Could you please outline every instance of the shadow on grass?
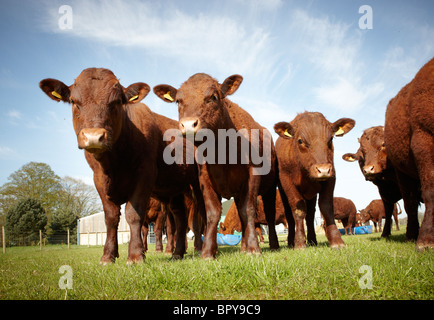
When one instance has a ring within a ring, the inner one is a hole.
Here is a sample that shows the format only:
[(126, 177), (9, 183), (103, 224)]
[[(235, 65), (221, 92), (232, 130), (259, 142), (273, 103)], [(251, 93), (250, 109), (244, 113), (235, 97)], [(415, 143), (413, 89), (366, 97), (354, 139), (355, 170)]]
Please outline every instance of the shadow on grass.
[(379, 233), (378, 232), (378, 237), (372, 237), (368, 240), (373, 241), (379, 241), (384, 240), (388, 242), (398, 242), (405, 243), (406, 241), (406, 235), (404, 234), (394, 234), (396, 235), (391, 234), (390, 236), (385, 238), (380, 236), (382, 235)]

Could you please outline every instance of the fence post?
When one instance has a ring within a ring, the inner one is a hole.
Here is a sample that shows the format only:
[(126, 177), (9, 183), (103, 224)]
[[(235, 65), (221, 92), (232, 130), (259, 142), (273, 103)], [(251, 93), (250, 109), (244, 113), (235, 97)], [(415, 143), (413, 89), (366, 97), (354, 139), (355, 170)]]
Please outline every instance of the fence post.
[(39, 230), (39, 236), (40, 246), (40, 250), (42, 250), (42, 232), (43, 231)]
[(67, 232), (67, 245), (69, 251), (70, 248), (70, 231), (68, 227)]
[(2, 242), (3, 248), (3, 252), (4, 254), (6, 250), (5, 247), (6, 249), (5, 245), (6, 241), (5, 240), (5, 229), (3, 225), (2, 228)]

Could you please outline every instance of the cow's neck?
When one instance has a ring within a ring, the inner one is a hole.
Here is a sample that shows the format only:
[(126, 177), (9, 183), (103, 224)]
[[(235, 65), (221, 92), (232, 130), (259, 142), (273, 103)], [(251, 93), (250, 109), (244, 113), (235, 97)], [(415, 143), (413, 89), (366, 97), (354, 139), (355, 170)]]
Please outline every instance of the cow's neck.
[(132, 151), (134, 147), (131, 142), (135, 140), (131, 136), (131, 132), (130, 128), (131, 124), (125, 112), (124, 113), (121, 133), (116, 141), (112, 146), (110, 150), (100, 154), (90, 154), (86, 152), (89, 156), (93, 157), (100, 165), (104, 173), (111, 176), (117, 173), (122, 171), (126, 168), (134, 170), (133, 165), (134, 161), (133, 156), (134, 153)]

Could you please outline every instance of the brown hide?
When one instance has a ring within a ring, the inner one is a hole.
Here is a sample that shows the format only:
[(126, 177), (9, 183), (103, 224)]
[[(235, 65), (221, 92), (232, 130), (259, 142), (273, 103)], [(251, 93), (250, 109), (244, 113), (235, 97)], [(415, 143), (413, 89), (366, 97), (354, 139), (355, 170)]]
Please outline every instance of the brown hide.
[[(142, 262), (144, 258), (144, 251), (141, 232), (150, 196), (168, 204), (175, 217), (176, 228), (185, 232), (177, 232), (176, 248), (173, 257), (178, 258), (182, 257), (185, 251), (186, 212), (183, 194), (191, 192), (191, 185), (198, 190), (197, 179), (197, 167), (193, 165), (167, 165), (163, 160), (163, 150), (171, 142), (163, 141), (163, 135), (166, 130), (179, 127), (177, 122), (152, 112), (145, 104), (137, 103), (149, 93), (149, 86), (143, 83), (136, 83), (124, 88), (112, 72), (106, 69), (90, 68), (84, 70), (70, 87), (58, 80), (47, 79), (40, 81), (40, 87), (52, 100), (68, 102), (72, 105), (74, 129), (77, 135), (78, 147), (85, 150), (85, 157), (94, 174), (94, 182), (104, 207), (107, 237), (101, 262), (103, 264), (114, 262), (118, 254), (117, 230), (120, 213), (120, 205), (126, 202), (125, 215), (130, 227), (130, 236), (128, 263)], [(202, 200), (200, 191), (197, 198)]]
[(356, 226), (356, 216), (357, 210), (354, 204), (351, 200), (341, 197), (334, 197), (333, 200), (334, 212), (334, 216), (335, 220), (341, 220), (345, 230), (345, 234), (353, 234), (352, 228)]
[[(387, 107), (385, 123), (385, 141), (388, 157), (395, 169), (406, 212), (408, 216), (407, 239), (417, 239), (417, 249), (434, 248), (434, 112), (434, 57), (422, 67), (411, 82), (404, 87), (400, 91), (389, 103)], [(426, 206), (425, 214), (419, 231), (417, 210), (421, 197)]]
[[(241, 232), (241, 223), (237, 209), (235, 203), (233, 202), (228, 211), (225, 218), (224, 222), (220, 223), (219, 233), (226, 234), (233, 234), (234, 231)], [(260, 225), (267, 225), (262, 198), (260, 195), (258, 198), (258, 206), (257, 215), (255, 219), (255, 225), (256, 231), (259, 237), (261, 242), (264, 242)], [(287, 229), (287, 221), (286, 221), (284, 209), (281, 198), (279, 193), (276, 193), (276, 210), (275, 225), (283, 223)]]
[(306, 112), (298, 115), (291, 123), (281, 122), (275, 124), (274, 128), (279, 137), (276, 142), (276, 152), (278, 160), (279, 184), (279, 189), (285, 209), (288, 222), (288, 244), (298, 249), (304, 248), (306, 244), (306, 237), (304, 229), (304, 219), (306, 218), (308, 235), (307, 239), (310, 244), (317, 244), (314, 226), (314, 219), (317, 194), (319, 194), (319, 206), (325, 221), (327, 237), (331, 247), (339, 248), (345, 246), (334, 221), (333, 196), (335, 181), (335, 171), (333, 161), (333, 145), (332, 140), (334, 136), (342, 136), (353, 128), (355, 120), (344, 118), (330, 124), (321, 113)]
[[(377, 222), (379, 225), (379, 230), (381, 233), (382, 225), (382, 219), (386, 219), (385, 207), (382, 200), (374, 200), (364, 209), (360, 210), (360, 219), (361, 223), (365, 223), (370, 220), (374, 223), (375, 231), (377, 233)], [(395, 203), (392, 214), (396, 225), (396, 229), (399, 230), (399, 223), (398, 216), (401, 212), (397, 213), (397, 206)], [(384, 228), (388, 227), (386, 224)], [(390, 235), (390, 229), (389, 232)]]
[[(179, 127), (182, 133), (186, 135), (190, 134), (197, 135), (201, 129), (206, 129), (214, 133), (215, 141), (215, 165), (210, 162), (199, 163), (199, 179), (206, 207), (207, 225), (202, 253), (202, 258), (213, 258), (217, 252), (216, 233), (221, 214), (221, 197), (228, 198), (234, 197), (242, 223), (243, 236), (240, 250), (259, 254), (260, 250), (255, 231), (254, 221), (257, 209), (257, 196), (262, 194), (270, 232), (270, 248), (275, 249), (279, 247), (274, 225), (276, 184), (275, 165), (276, 161), (274, 147), (271, 135), (268, 130), (257, 123), (248, 112), (226, 98), (237, 90), (242, 81), (242, 77), (238, 75), (229, 76), (221, 85), (217, 80), (203, 73), (191, 76), (178, 90), (168, 85), (161, 85), (154, 87), (154, 93), (164, 101), (177, 103), (179, 114)], [(237, 160), (235, 164), (229, 163), (228, 143), (225, 150), (219, 150), (219, 145), (226, 142), (220, 141), (217, 133), (219, 129), (239, 131), (244, 128), (249, 134), (247, 141), (250, 149), (253, 145), (251, 138), (251, 131), (256, 128), (259, 132), (259, 142), (257, 146), (257, 153), (266, 155), (270, 169), (267, 174), (255, 175), (254, 171), (258, 166), (249, 158), (247, 163), (241, 163), (240, 139), (237, 140)], [(263, 146), (265, 140), (271, 147), (268, 153)], [(220, 163), (217, 159), (226, 159), (226, 164)]]
[(348, 162), (358, 161), (360, 169), (366, 180), (371, 182), (377, 186), (381, 197), (383, 201), (385, 210), (385, 225), (381, 237), (388, 237), (391, 232), (392, 217), (395, 203), (401, 199), (401, 195), (393, 166), (387, 157), (387, 151), (385, 146), (384, 133), (384, 126), (377, 126), (366, 129), (358, 140), (360, 145), (359, 149), (355, 154), (349, 153), (343, 155), (342, 158)]

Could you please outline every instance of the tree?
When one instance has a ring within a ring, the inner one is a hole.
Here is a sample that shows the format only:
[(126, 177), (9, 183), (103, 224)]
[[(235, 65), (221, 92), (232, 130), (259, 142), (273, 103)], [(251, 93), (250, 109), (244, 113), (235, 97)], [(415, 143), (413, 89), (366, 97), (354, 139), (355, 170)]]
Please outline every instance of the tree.
[(81, 180), (66, 176), (61, 180), (62, 189), (58, 196), (58, 200), (55, 210), (51, 216), (49, 225), (50, 229), (48, 240), (52, 243), (62, 241), (66, 241), (66, 230), (70, 229), (70, 241), (72, 242), (76, 241), (76, 234), (77, 220), (81, 217), (93, 214), (102, 211), (102, 207), (101, 202), (95, 188), (86, 184)]
[(20, 242), (25, 245), (32, 241), (36, 241), (39, 237), (39, 230), (42, 230), (45, 234), (45, 227), (47, 223), (47, 217), (44, 209), (40, 201), (30, 198), (20, 200), (7, 212), (6, 219), (6, 229), (7, 239), (11, 240), (15, 239), (15, 241)]
[(39, 201), (45, 210), (49, 219), (57, 203), (57, 197), (62, 188), (60, 177), (56, 175), (48, 164), (35, 162), (29, 162), (13, 173), (8, 178), (9, 182), (5, 183), (0, 189), (0, 215), (4, 216), (18, 201), (29, 198), (34, 199)]

